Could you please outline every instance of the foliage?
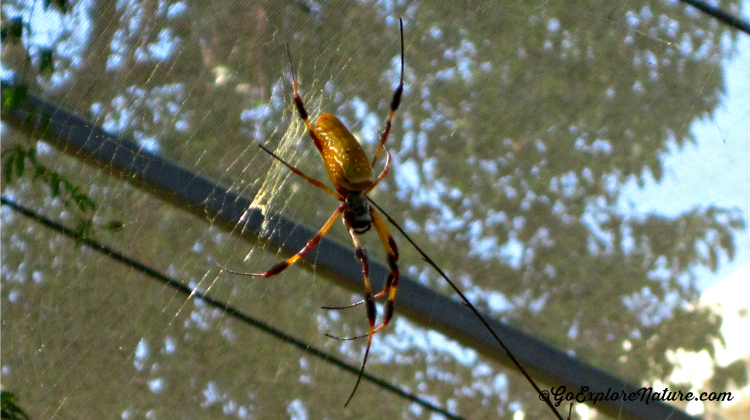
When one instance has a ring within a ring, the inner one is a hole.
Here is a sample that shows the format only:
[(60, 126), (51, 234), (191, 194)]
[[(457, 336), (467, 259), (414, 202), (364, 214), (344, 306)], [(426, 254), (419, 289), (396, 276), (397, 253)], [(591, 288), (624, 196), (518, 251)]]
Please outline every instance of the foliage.
[(50, 191), (50, 195), (53, 199), (61, 196), (61, 191), (64, 192), (62, 199), (64, 204), (69, 208), (77, 207), (83, 214), (90, 210), (96, 210), (96, 203), (87, 195), (81, 192), (79, 187), (75, 185), (60, 173), (52, 171), (48, 168), (37, 161), (36, 156), (36, 150), (34, 146), (26, 148), (20, 145), (15, 145), (3, 152), (4, 158), (4, 174), (6, 183), (12, 182), (14, 176), (20, 178), (25, 174), (27, 160), (31, 167), (33, 180), (40, 180), (48, 185)]
[[(671, 2), (527, 2), (424, 2), (392, 5), (362, 2), (219, 2), (199, 0), (191, 3), (146, 1), (124, 7), (105, 1), (67, 5), (67, 9), (86, 8), (92, 35), (71, 51), (40, 52), (38, 72), (50, 70), (67, 77), (58, 85), (33, 82), (29, 89), (134, 138), (157, 138), (160, 153), (214, 179), (229, 180), (239, 192), (254, 191), (274, 173), (249, 153), (255, 140), (276, 144), (293, 117), (283, 43), (288, 41), (308, 107), (336, 113), (372, 145), (380, 126), (371, 127), (370, 118), (384, 119), (395, 77), (391, 67), (398, 50), (397, 15), (406, 22), (406, 92), (388, 146), (394, 157), (393, 174), (376, 193), (377, 199), (453, 277), (461, 281), (481, 308), (582, 359), (636, 384), (670, 376), (667, 348), (712, 349), (721, 320), (689, 304), (697, 298), (695, 268), (716, 268), (723, 257), (734, 257), (733, 235), (745, 225), (739, 211), (707, 205), (676, 216), (632, 215), (623, 209), (621, 187), (631, 181), (663, 177), (662, 157), (671, 145), (679, 148), (691, 141), (690, 123), (713, 113), (723, 89), (722, 73), (715, 64), (728, 53), (721, 46), (724, 28)], [(397, 357), (382, 356), (383, 376), (450, 403), (473, 418), (510, 416), (511, 407), (522, 407), (529, 419), (548, 415), (526, 383), (509, 373), (507, 389), (494, 388), (499, 372), (488, 373), (435, 350), (406, 344)], [(281, 417), (295, 400), (302, 400), (311, 413), (329, 412), (346, 393), (317, 392), (300, 384), (300, 374), (286, 372), (284, 362), (268, 362), (275, 352), (294, 360), (299, 354), (242, 347), (245, 364), (224, 369), (212, 379), (230, 388), (238, 375), (246, 379), (259, 417)], [(177, 215), (141, 201), (101, 194), (93, 200), (106, 199), (128, 211), (128, 222), (143, 223), (148, 236), (122, 245), (173, 263), (190, 260), (176, 240), (195, 226), (169, 224)], [(328, 295), (290, 292), (299, 285), (284, 284), (284, 296), (302, 296), (304, 303), (263, 299), (265, 293), (248, 293), (247, 299), (262, 312), (303, 331), (349, 327), (343, 320), (279, 314), (279, 308), (318, 307)], [(278, 190), (282, 209), (310, 226), (334, 206), (291, 181)], [(59, 173), (76, 173), (72, 166), (34, 176), (74, 206), (94, 209), (76, 198), (81, 189)], [(6, 183), (36, 169), (32, 147), (15, 146), (4, 152)], [(382, 396), (361, 392), (354, 401), (362, 408), (381, 407), (388, 414), (418, 417), (405, 402), (383, 403)], [(166, 374), (186, 397), (199, 393), (207, 379), (182, 368)], [(300, 151), (301, 169), (326, 179), (307, 137), (300, 137), (292, 148)], [(402, 246), (401, 265), (412, 274), (427, 273), (414, 252)], [(200, 359), (211, 351), (185, 333), (183, 352)], [(143, 335), (162, 336), (166, 331), (143, 321)], [(424, 274), (419, 278), (434, 287), (445, 288), (436, 275)], [(360, 348), (349, 342), (341, 347), (359, 361)], [(74, 40), (73, 30), (58, 32), (57, 43)], [(179, 313), (181, 309), (165, 304), (153, 313)], [(307, 390), (284, 396), (270, 388)], [(206, 263), (194, 278), (203, 279), (212, 266)], [(346, 381), (328, 377), (316, 386)], [(377, 348), (368, 368), (378, 369)], [(17, 34), (18, 22), (2, 34)], [(155, 355), (163, 365), (169, 356)]]
[(0, 38), (3, 43), (8, 42), (8, 43), (19, 42), (22, 36), (23, 32), (24, 24), (22, 18), (16, 17), (17, 18), (9, 19), (6, 23), (5, 21), (0, 29)]
[[(41, 163), (37, 159), (35, 145), (24, 146), (19, 143), (3, 149), (3, 172), (5, 184), (11, 184), (15, 178), (20, 179), (26, 172), (27, 162), (31, 167), (32, 179), (47, 184), (52, 199), (61, 198), (64, 205), (70, 209), (77, 209), (81, 214), (75, 230), (80, 238), (88, 238), (94, 234), (94, 224), (88, 211), (95, 211), (97, 206), (93, 199), (88, 195), (82, 192), (80, 186), (74, 184), (70, 179), (59, 172), (53, 170)], [(2, 115), (7, 116), (19, 108), (28, 105), (28, 95), (29, 87), (27, 83), (21, 82), (15, 86), (9, 85), (3, 88), (2, 97)], [(29, 25), (25, 23), (21, 17), (15, 17), (3, 22), (2, 29), (2, 40), (3, 46), (20, 42), (25, 27), (30, 32)], [(54, 72), (53, 49), (40, 46), (38, 50), (39, 56), (39, 66), (38, 70), (41, 75), (49, 76)], [(105, 229), (112, 231), (122, 228), (122, 222), (113, 220), (104, 225)], [(63, 13), (67, 13), (67, 0), (56, 0), (52, 3)], [(36, 112), (32, 108), (27, 110), (27, 121), (36, 118)], [(44, 5), (45, 9), (49, 8), (51, 1), (47, 0)], [(16, 69), (22, 71), (29, 69)], [(28, 51), (24, 55), (29, 56)]]
[(30, 420), (30, 418), (21, 407), (17, 404), (17, 397), (13, 393), (3, 390), (0, 393), (0, 405), (1, 413), (0, 417), (3, 419), (14, 420)]

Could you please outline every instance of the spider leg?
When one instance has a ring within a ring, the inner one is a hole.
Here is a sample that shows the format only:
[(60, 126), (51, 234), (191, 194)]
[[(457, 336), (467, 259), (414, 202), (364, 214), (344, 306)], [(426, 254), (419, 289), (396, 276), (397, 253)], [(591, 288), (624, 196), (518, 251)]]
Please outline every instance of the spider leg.
[(284, 160), (261, 144), (259, 144), (259, 147), (289, 168), (293, 172), (306, 180), (312, 184), (322, 189), (333, 196), (340, 201), (344, 201), (344, 198), (339, 194), (320, 182), (308, 176), (301, 171)]
[(392, 318), (394, 311), (394, 303), (400, 276), (398, 265), (399, 252), (395, 241), (381, 218), (373, 207), (370, 211), (375, 229), (386, 251), (387, 255), (390, 272), (384, 286), (383, 293), (387, 293), (388, 297), (384, 307), (384, 317), (381, 325), (374, 329), (375, 333), (385, 328)]
[[(366, 302), (364, 301), (366, 300), (361, 300), (356, 302), (355, 302), (345, 306), (335, 306), (337, 307), (331, 306), (322, 306), (321, 309), (332, 310), (339, 310), (346, 309), (358, 306)], [(378, 298), (376, 297), (378, 296), (373, 296), (374, 299)], [(381, 294), (382, 296), (382, 291)]]
[(312, 138), (316, 147), (321, 152), (323, 149), (322, 143), (315, 133), (310, 122), (308, 113), (305, 109), (303, 101), (300, 95), (299, 95), (297, 82), (294, 73), (290, 50), (287, 43), (287, 52), (291, 75), (294, 98), (296, 107), (301, 118), (304, 122), (309, 134)]
[[(339, 310), (346, 309), (358, 306), (364, 303), (365, 303), (365, 299), (358, 301), (345, 306), (339, 306), (335, 307), (331, 306), (322, 306), (321, 309), (332, 310)], [(386, 295), (387, 291), (383, 289), (383, 291), (377, 293), (373, 295), (373, 299), (377, 300), (378, 299), (385, 295)], [(338, 338), (340, 337), (336, 337), (334, 338)]]
[(356, 384), (344, 406), (345, 408), (350, 403), (355, 394), (362, 377), (370, 350), (373, 335), (372, 330), (369, 335), (365, 353), (362, 365)]
[(390, 169), (391, 160), (391, 156), (390, 152), (386, 149), (385, 151), (386, 155), (386, 161), (384, 169), (382, 171), (374, 182), (371, 187), (368, 188), (364, 193), (368, 193), (373, 189), (385, 178), (388, 173)]
[[(399, 269), (397, 263), (399, 256), (398, 248), (393, 238), (379, 214), (372, 207), (370, 211), (373, 220), (373, 224), (378, 235), (387, 254), (390, 272), (386, 280), (383, 291), (372, 297), (368, 297), (369, 287), (369, 277), (365, 277), (366, 289), (366, 296), (365, 300), (340, 308), (327, 308), (330, 309), (343, 309), (359, 305), (384, 294), (388, 294), (388, 299), (385, 304), (384, 309), (384, 316), (382, 324), (373, 329), (366, 334), (348, 337), (341, 337), (325, 334), (330, 338), (341, 340), (354, 340), (366, 337), (378, 332), (387, 326), (392, 318), (394, 311), (394, 304), (398, 283), (400, 278)], [(369, 308), (368, 310), (368, 320), (369, 318)]]
[[(373, 335), (375, 331), (376, 313), (376, 308), (372, 293), (369, 275), (369, 268), (367, 256), (365, 250), (363, 249), (355, 231), (348, 219), (344, 216), (344, 220), (355, 247), (355, 253), (363, 268), (363, 275), (365, 290), (365, 300), (367, 311), (367, 316), (369, 324), (368, 342), (360, 371), (355, 385), (345, 405), (345, 408), (352, 399), (356, 392), (363, 375), (369, 354)], [(328, 333), (327, 336), (331, 337)]]
[(385, 129), (381, 135), (381, 139), (371, 164), (374, 167), (381, 153), (390, 131), (393, 118), (400, 104), (402, 94), (404, 85), (404, 48), (403, 25), (403, 21), (399, 17), (401, 46), (401, 67), (400, 82), (394, 93), (390, 107), (390, 112), (387, 120)]
[(345, 210), (346, 205), (342, 204), (331, 216), (316, 235), (308, 241), (304, 247), (297, 253), (288, 259), (276, 265), (266, 272), (260, 273), (251, 273), (235, 271), (219, 265), (223, 270), (231, 273), (240, 275), (267, 278), (277, 274), (296, 262), (314, 248), (331, 227), (340, 214)]

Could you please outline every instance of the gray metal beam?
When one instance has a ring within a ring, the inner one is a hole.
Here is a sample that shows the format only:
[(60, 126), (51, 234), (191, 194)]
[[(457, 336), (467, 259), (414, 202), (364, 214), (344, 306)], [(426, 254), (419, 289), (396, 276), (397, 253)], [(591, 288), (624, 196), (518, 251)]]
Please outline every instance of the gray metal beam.
[[(29, 97), (29, 101), (1, 118), (7, 124), (34, 137), (42, 138), (60, 150), (87, 163), (100, 166), (204, 221), (208, 217), (218, 226), (252, 243), (263, 241), (289, 255), (299, 250), (316, 233), (276, 214), (265, 215), (250, 206), (251, 200), (236, 194), (204, 178), (143, 150), (131, 141), (112, 135), (84, 120), (38, 98)], [(534, 379), (556, 388), (563, 385), (576, 394), (585, 385), (592, 392), (615, 393), (621, 396), (639, 392), (640, 388), (569, 356), (531, 336), (492, 319), (489, 315), (483, 314), (494, 330)], [(396, 304), (397, 312), (420, 324), (437, 331), (510, 368), (515, 369), (493, 338), (471, 311), (462, 304), (423, 286), (406, 276), (402, 275)], [(318, 247), (318, 252), (300, 261), (310, 268), (314, 264), (317, 274), (354, 293), (360, 293), (363, 289), (361, 268), (350, 248), (323, 237)], [(598, 401), (594, 408), (617, 419), (672, 420), (698, 420), (683, 411), (662, 402), (639, 397), (634, 401)], [(379, 289), (387, 273), (385, 265), (372, 261), (370, 269), (374, 288)], [(272, 235), (266, 238), (259, 238), (260, 229), (266, 217), (273, 226)], [(2, 82), (3, 91), (11, 85)], [(236, 229), (241, 222), (245, 229)]]

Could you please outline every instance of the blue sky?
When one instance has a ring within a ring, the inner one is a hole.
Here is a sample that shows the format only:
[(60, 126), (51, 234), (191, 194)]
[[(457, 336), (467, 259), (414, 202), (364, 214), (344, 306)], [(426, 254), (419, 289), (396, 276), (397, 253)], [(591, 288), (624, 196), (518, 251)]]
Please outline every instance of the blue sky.
[[(693, 123), (691, 130), (696, 139), (696, 144), (690, 144), (680, 150), (673, 148), (664, 159), (665, 169), (663, 180), (657, 184), (651, 179), (642, 190), (632, 184), (624, 192), (624, 202), (632, 206), (631, 214), (652, 212), (672, 216), (679, 214), (699, 206), (715, 205), (726, 208), (735, 207), (742, 209), (746, 222), (750, 220), (750, 35), (740, 33), (735, 48), (736, 52), (732, 58), (724, 61), (716, 70), (724, 72), (726, 91), (713, 117)], [(698, 286), (703, 291), (750, 263), (750, 234), (746, 229), (735, 237), (737, 252), (734, 261), (723, 260), (716, 274), (707, 269), (698, 271)], [(742, 4), (741, 16), (750, 21), (750, 0), (744, 0)]]

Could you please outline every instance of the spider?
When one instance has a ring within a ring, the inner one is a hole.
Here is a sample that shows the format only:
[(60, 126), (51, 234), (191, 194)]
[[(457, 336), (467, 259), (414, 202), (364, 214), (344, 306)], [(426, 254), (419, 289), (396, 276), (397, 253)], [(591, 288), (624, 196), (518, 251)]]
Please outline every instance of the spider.
[[(224, 269), (229, 272), (242, 275), (267, 278), (278, 274), (296, 262), (314, 248), (331, 227), (340, 214), (355, 247), (355, 255), (363, 267), (364, 291), (364, 300), (342, 307), (322, 307), (326, 309), (343, 309), (365, 304), (369, 326), (368, 334), (351, 337), (337, 337), (326, 333), (331, 339), (350, 340), (368, 337), (367, 346), (357, 381), (345, 405), (349, 404), (355, 394), (365, 369), (373, 335), (387, 326), (394, 314), (394, 302), (399, 279), (399, 270), (397, 262), (399, 256), (397, 246), (386, 225), (376, 210), (369, 205), (367, 194), (377, 186), (389, 172), (391, 156), (384, 146), (389, 134), (394, 116), (400, 104), (404, 83), (404, 50), (403, 21), (399, 19), (401, 51), (400, 82), (393, 95), (387, 120), (373, 159), (369, 160), (361, 145), (339, 119), (330, 113), (323, 113), (316, 119), (313, 127), (298, 91), (298, 86), (293, 70), (291, 55), (287, 44), (287, 53), (291, 70), (291, 80), (296, 108), (323, 160), (335, 191), (304, 173), (261, 145), (263, 150), (286, 166), (293, 172), (334, 197), (342, 203), (333, 213), (319, 231), (299, 252), (263, 273), (247, 273)], [(373, 225), (386, 252), (390, 271), (386, 279), (384, 289), (373, 295), (369, 275), (368, 258), (358, 236), (370, 230)], [(375, 299), (387, 295), (382, 323), (376, 327), (376, 312)], [(380, 155), (385, 150), (386, 159), (384, 168), (376, 179), (373, 172)]]

